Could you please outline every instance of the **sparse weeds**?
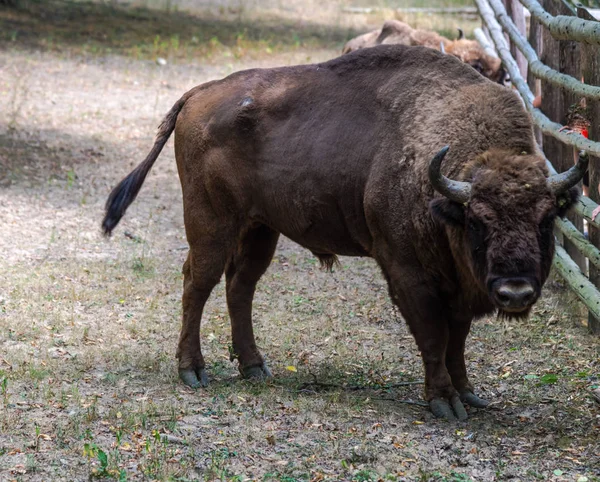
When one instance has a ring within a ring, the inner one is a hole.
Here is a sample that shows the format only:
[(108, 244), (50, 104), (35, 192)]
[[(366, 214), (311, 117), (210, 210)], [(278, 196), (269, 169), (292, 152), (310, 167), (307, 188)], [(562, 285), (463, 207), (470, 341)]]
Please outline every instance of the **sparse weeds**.
[(83, 454), (92, 465), (90, 472), (92, 478), (107, 478), (122, 481), (127, 480), (127, 475), (125, 470), (118, 467), (118, 461), (120, 457), (118, 451), (107, 452), (92, 442), (93, 443), (85, 443), (83, 449)]
[(431, 472), (420, 472), (420, 480), (424, 482), (474, 482), (467, 474), (460, 473), (453, 470), (445, 474), (439, 471)]
[(269, 472), (265, 474), (263, 479), (265, 482), (269, 481), (270, 482), (299, 482), (311, 480), (311, 476), (307, 473), (303, 473), (291, 475), (283, 474), (278, 471), (274, 472)]
[(155, 273), (155, 269), (152, 265), (147, 258), (143, 256), (136, 257), (133, 261), (132, 266), (133, 271), (141, 278), (147, 278), (152, 277)]
[(8, 377), (2, 374), (0, 377), (0, 392), (2, 396), (3, 400), (3, 403), (5, 407), (8, 405), (10, 398), (8, 387), (9, 381)]
[[(306, 46), (314, 48), (339, 48), (344, 41), (357, 32), (349, 25), (323, 25), (311, 20), (298, 29), (297, 18), (290, 12), (280, 11), (281, 15), (267, 9), (239, 14), (245, 7), (236, 8), (234, 13), (226, 8), (221, 15), (216, 16), (208, 10), (201, 11), (197, 14), (169, 9), (166, 13), (146, 8), (129, 9), (113, 4), (109, 7), (91, 2), (80, 2), (74, 5), (52, 0), (44, 3), (32, 3), (30, 8), (16, 11), (12, 14), (17, 17), (25, 34), (20, 36), (21, 45), (39, 49), (95, 56), (106, 55), (115, 53), (128, 55), (136, 59), (155, 59), (159, 57), (189, 61), (199, 59), (211, 58), (216, 53), (225, 53), (237, 59), (248, 57), (255, 58), (292, 49), (299, 49)], [(15, 31), (9, 28), (6, 35), (0, 36), (0, 41), (14, 48)], [(61, 22), (66, 17), (69, 22)]]
[(35, 454), (28, 454), (26, 455), (25, 468), (26, 472), (30, 473), (34, 473), (38, 471), (38, 465)]
[(71, 189), (73, 186), (75, 182), (76, 176), (74, 169), (70, 169), (66, 171), (67, 181), (67, 189)]
[(222, 481), (239, 480), (239, 476), (237, 476), (226, 466), (229, 459), (236, 456), (236, 452), (232, 452), (226, 447), (221, 447), (214, 450), (209, 453), (209, 459), (210, 461), (202, 480), (209, 481)]
[[(160, 57), (167, 58), (176, 57), (180, 55), (180, 38), (178, 34), (174, 34), (167, 38), (162, 40), (160, 35), (156, 35), (153, 41), (151, 54), (153, 59), (155, 60)], [(138, 50), (141, 52), (143, 49)], [(137, 46), (138, 48), (141, 46)]]

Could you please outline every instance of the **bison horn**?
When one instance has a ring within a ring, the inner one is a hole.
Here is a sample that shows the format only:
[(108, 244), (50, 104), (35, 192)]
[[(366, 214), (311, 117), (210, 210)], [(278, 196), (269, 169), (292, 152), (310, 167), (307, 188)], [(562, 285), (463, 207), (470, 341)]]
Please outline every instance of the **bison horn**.
[(442, 42), (440, 42), (440, 49), (441, 53), (445, 54), (446, 53), (445, 50), (444, 43)]
[(464, 37), (464, 33), (462, 29), (461, 28), (457, 28), (458, 34), (457, 40), (462, 40)]
[(577, 164), (573, 166), (568, 170), (562, 173), (553, 175), (547, 179), (548, 188), (556, 195), (563, 193), (578, 183), (583, 177), (587, 169), (589, 160), (587, 154), (583, 153), (580, 153)]
[(441, 172), (441, 164), (450, 146), (445, 146), (438, 152), (430, 162), (428, 172), (430, 181), (436, 191), (437, 191), (449, 199), (462, 204), (466, 203), (470, 199), (471, 189), (471, 184), (468, 182), (455, 181), (447, 178)]

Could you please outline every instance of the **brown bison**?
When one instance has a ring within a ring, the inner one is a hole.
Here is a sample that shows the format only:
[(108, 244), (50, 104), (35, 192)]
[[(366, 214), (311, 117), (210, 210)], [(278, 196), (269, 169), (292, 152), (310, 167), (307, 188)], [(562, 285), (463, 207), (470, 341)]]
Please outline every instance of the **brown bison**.
[(505, 82), (506, 73), (502, 66), (499, 58), (487, 55), (477, 41), (463, 38), (463, 32), (459, 28), (459, 38), (455, 40), (450, 40), (440, 35), (436, 32), (418, 29), (414, 29), (406, 23), (396, 20), (389, 20), (384, 23), (382, 28), (359, 36), (347, 42), (342, 50), (344, 54), (360, 49), (385, 44), (397, 44), (411, 46), (423, 46), (435, 49), (458, 58), (463, 62), (470, 65), (483, 75), (493, 81), (501, 84)]
[(271, 375), (255, 343), (252, 321), (252, 302), (256, 284), (271, 262), (280, 232), (311, 251), (326, 265), (334, 263), (337, 255), (374, 257), (389, 285), (391, 297), (411, 329), (422, 355), (425, 372), (425, 396), (435, 416), (466, 419), (464, 404), (481, 408), (487, 403), (476, 396), (467, 376), (464, 357), (465, 343), (472, 319), (497, 312), (503, 317), (526, 318), (549, 273), (554, 251), (553, 223), (556, 216), (562, 216), (577, 197), (576, 185), (586, 169), (583, 161), (569, 171), (549, 178), (543, 158), (536, 151), (531, 122), (518, 97), (511, 91), (485, 79), (460, 61), (431, 49), (395, 45), (361, 50), (321, 64), (244, 71), (195, 87), (178, 100), (164, 119), (151, 152), (110, 194), (103, 223), (105, 233), (110, 234), (136, 196), (170, 134), (175, 130), (175, 152), (183, 195), (185, 228), (190, 250), (184, 266), (183, 321), (177, 352), (180, 379), (194, 388), (208, 382), (198, 334), (204, 305), (212, 290), (225, 272), (227, 302), (232, 325), (232, 344), (243, 377), (263, 377)]

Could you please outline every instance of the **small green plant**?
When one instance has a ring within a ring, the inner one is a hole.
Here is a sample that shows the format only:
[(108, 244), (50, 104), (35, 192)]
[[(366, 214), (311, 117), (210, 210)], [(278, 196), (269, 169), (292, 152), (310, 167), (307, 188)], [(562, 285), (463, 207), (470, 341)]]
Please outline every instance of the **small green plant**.
[(153, 41), (153, 53), (154, 57), (157, 57), (160, 51), (160, 35), (156, 35)]
[(132, 269), (139, 277), (144, 278), (151, 277), (154, 273), (154, 267), (148, 264), (143, 256), (141, 257), (136, 257), (133, 262)]
[(5, 376), (1, 378), (0, 385), (0, 391), (2, 395), (4, 404), (5, 406), (9, 403), (8, 382), (8, 377)]
[(35, 433), (34, 448), (37, 452), (39, 449), (39, 443), (41, 432), (39, 425), (35, 424)]
[(92, 398), (92, 402), (89, 405), (86, 410), (86, 419), (89, 423), (98, 419), (98, 411), (97, 409), (98, 399), (97, 395)]
[(225, 466), (225, 462), (230, 458), (235, 456), (236, 452), (231, 451), (226, 447), (221, 447), (221, 448), (214, 450), (210, 453), (211, 457), (211, 463), (205, 475), (205, 480), (211, 480), (228, 481), (234, 476)]
[(66, 172), (67, 177), (67, 188), (70, 189), (73, 187), (76, 177), (75, 172), (73, 169), (71, 169)]
[(173, 35), (170, 39), (170, 47), (173, 52), (177, 52), (179, 50), (180, 44), (179, 36), (177, 35)]
[(469, 476), (453, 471), (451, 471), (449, 475), (445, 475), (439, 472), (435, 472), (429, 476), (428, 476), (427, 480), (432, 480), (438, 482), (472, 482), (472, 480)]
[(28, 473), (32, 473), (37, 471), (38, 469), (37, 462), (34, 454), (27, 454), (25, 464), (26, 470)]
[(353, 475), (352, 480), (354, 482), (366, 482), (379, 480), (378, 479), (377, 473), (371, 470), (367, 469), (362, 469), (357, 472)]
[(559, 377), (555, 374), (548, 373), (550, 374), (546, 374), (541, 377), (540, 377), (538, 385), (546, 385), (553, 384), (557, 383)]
[[(304, 480), (310, 480), (310, 474), (301, 474), (297, 476), (284, 475), (278, 472), (271, 472), (264, 475), (264, 479), (262, 479), (266, 481), (289, 482), (300, 482)], [(240, 476), (236, 476), (233, 478), (227, 480), (243, 480), (240, 478), (236, 478)]]
[(94, 443), (84, 443), (83, 455), (90, 459), (97, 459), (99, 463), (100, 467), (93, 470), (93, 474), (97, 477), (101, 477), (109, 475), (108, 472), (108, 456), (105, 451), (101, 449)]
[[(97, 468), (92, 469), (91, 473), (91, 477), (100, 478), (110, 478), (121, 481), (127, 481), (127, 476), (125, 470), (116, 468), (110, 468), (111, 463), (109, 459), (109, 454), (94, 443), (84, 443), (83, 455), (89, 459), (96, 459), (99, 465)], [(114, 452), (112, 457), (115, 457)], [(113, 465), (115, 465), (113, 459)]]

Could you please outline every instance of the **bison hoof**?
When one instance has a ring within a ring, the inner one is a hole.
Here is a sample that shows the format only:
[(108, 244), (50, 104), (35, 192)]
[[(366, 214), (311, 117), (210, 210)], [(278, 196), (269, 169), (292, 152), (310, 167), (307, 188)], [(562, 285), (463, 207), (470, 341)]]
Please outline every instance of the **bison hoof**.
[(472, 407), (477, 408), (485, 408), (489, 405), (489, 401), (480, 398), (470, 391), (465, 391), (460, 394), (460, 398), (462, 402), (467, 404)]
[(457, 421), (455, 420), (463, 421), (467, 420), (468, 416), (466, 409), (457, 394), (449, 400), (439, 398), (435, 398), (430, 401), (429, 404), (431, 410), (436, 417), (445, 419), (449, 421)]
[(200, 368), (195, 370), (193, 369), (179, 369), (179, 376), (185, 385), (187, 385), (192, 388), (196, 389), (201, 387), (204, 388), (208, 386), (208, 377), (205, 368)]
[(264, 362), (261, 366), (241, 367), (240, 365), (240, 372), (243, 378), (248, 379), (258, 380), (262, 380), (273, 377), (269, 369)]

